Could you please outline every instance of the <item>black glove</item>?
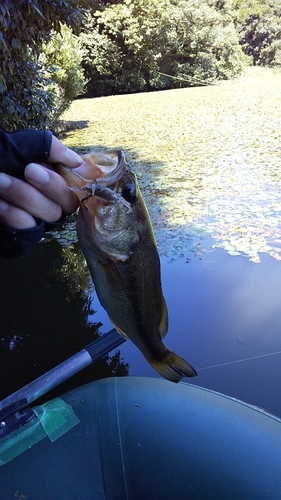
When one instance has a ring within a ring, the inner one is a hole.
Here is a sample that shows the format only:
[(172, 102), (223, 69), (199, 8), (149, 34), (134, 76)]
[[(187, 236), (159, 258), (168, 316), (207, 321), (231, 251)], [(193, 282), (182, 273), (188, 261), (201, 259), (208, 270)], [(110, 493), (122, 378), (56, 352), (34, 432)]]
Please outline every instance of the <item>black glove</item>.
[(24, 256), (28, 255), (36, 244), (45, 237), (45, 232), (55, 229), (63, 224), (66, 218), (66, 214), (63, 214), (57, 222), (53, 223), (48, 223), (36, 218), (37, 226), (26, 229), (15, 229), (7, 227), (0, 223), (0, 257), (13, 258), (19, 256)]
[(17, 178), (24, 178), (24, 170), (27, 164), (34, 162), (42, 162), (46, 161), (50, 153), (52, 138), (52, 133), (47, 130), (26, 129), (11, 133), (7, 133), (0, 130), (0, 171)]
[[(52, 138), (52, 133), (47, 130), (41, 130), (29, 129), (11, 133), (7, 133), (0, 130), (0, 171), (12, 176), (24, 179), (24, 170), (27, 164), (33, 162), (41, 162), (46, 161), (50, 153)], [(32, 249), (44, 236), (46, 232), (58, 227), (65, 221), (65, 214), (56, 223), (48, 223), (36, 218), (37, 226), (29, 229), (15, 229), (7, 227), (0, 223), (0, 256), (10, 258), (27, 255)]]

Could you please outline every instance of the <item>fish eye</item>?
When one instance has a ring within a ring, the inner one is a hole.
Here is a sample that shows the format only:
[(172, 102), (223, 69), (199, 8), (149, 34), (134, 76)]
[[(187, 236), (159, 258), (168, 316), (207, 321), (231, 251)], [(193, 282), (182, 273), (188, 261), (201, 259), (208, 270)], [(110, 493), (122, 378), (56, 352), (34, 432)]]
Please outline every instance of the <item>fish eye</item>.
[(134, 185), (129, 185), (131, 186), (126, 186), (123, 188), (122, 195), (124, 199), (130, 203), (133, 203), (136, 199), (136, 191)]

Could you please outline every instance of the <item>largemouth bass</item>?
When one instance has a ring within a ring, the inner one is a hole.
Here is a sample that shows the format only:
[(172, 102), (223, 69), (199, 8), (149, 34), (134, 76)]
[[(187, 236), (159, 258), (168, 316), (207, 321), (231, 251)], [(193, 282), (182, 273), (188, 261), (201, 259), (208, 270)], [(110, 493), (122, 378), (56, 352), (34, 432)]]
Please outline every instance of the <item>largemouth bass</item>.
[(126, 162), (123, 151), (109, 150), (101, 153), (92, 153), (82, 156), (84, 162), (78, 169), (72, 170), (59, 164), (58, 171), (64, 177), (70, 188), (74, 190), (81, 202), (77, 222), (77, 232), (80, 244), (90, 270), (99, 300), (117, 331), (136, 345), (153, 368), (165, 378), (177, 383), (185, 376), (192, 377), (197, 375), (196, 371), (189, 363), (169, 349), (162, 341), (168, 330), (168, 313), (161, 286), (160, 263), (156, 244), (149, 216), (137, 182), (136, 176)]

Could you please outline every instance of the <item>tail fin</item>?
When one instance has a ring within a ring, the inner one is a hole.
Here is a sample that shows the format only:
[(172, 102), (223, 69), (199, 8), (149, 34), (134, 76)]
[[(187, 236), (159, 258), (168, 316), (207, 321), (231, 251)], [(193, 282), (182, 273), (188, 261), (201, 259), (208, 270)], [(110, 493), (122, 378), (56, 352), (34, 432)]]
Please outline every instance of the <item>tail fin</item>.
[(162, 376), (168, 380), (177, 383), (185, 376), (189, 377), (193, 377), (197, 376), (197, 372), (189, 363), (167, 348), (165, 355), (162, 360), (150, 361), (152, 360), (147, 360), (156, 371)]

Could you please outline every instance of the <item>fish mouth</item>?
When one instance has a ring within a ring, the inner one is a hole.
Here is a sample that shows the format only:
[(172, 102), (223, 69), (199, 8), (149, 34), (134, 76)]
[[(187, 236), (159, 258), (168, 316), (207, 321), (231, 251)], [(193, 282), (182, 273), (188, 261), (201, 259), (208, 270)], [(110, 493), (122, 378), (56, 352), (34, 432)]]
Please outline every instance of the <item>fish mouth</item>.
[[(109, 187), (121, 179), (126, 170), (126, 162), (124, 152), (121, 150), (106, 150), (99, 153), (91, 153), (87, 155), (81, 155), (85, 163), (75, 169), (67, 169), (69, 173), (71, 171), (77, 175), (86, 184), (93, 184), (93, 183)], [(89, 163), (93, 166), (89, 170)], [(84, 176), (84, 171), (88, 173)]]
[[(101, 185), (105, 184), (109, 188), (111, 184), (114, 184), (122, 178), (125, 173), (127, 168), (126, 163), (124, 152), (121, 150), (113, 150), (110, 156), (111, 164), (104, 166), (110, 170), (100, 178), (96, 179), (96, 183)], [(104, 165), (98, 165), (102, 168)], [(109, 157), (107, 156), (104, 158), (106, 159)], [(116, 158), (116, 160), (113, 159)], [(115, 164), (115, 169), (114, 167)]]
[(111, 191), (116, 194), (123, 177), (129, 169), (127, 165), (124, 152), (121, 150), (113, 149), (111, 150), (105, 150), (101, 152), (93, 152), (88, 154), (82, 155), (83, 163), (78, 168), (71, 169), (60, 163), (56, 165), (56, 170), (66, 181), (69, 189), (75, 192), (81, 202), (86, 200), (92, 196), (99, 197), (99, 193), (103, 193), (100, 197), (107, 199), (106, 191)]

